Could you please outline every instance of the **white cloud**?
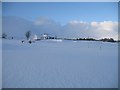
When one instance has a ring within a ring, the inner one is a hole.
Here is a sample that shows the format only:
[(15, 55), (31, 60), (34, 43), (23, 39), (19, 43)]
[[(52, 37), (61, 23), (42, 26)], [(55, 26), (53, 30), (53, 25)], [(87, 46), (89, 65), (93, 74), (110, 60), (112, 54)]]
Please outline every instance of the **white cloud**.
[[(43, 17), (40, 18), (33, 22), (30, 22), (26, 20), (22, 19), (18, 17), (4, 17), (3, 20), (3, 31), (10, 35), (14, 36), (16, 35), (23, 36), (26, 31), (30, 30), (34, 33), (40, 34), (45, 33), (53, 34), (54, 35), (58, 35), (56, 36), (61, 37), (78, 38), (76, 37), (80, 38), (84, 38), (89, 37), (98, 39), (101, 38), (111, 38), (118, 39), (118, 24), (117, 22), (109, 21), (98, 22), (94, 21), (89, 23), (87, 22), (76, 20), (69, 21), (68, 23), (63, 26), (59, 23), (55, 22), (54, 20)], [(17, 24), (16, 22), (17, 19)]]
[(57, 24), (51, 19), (49, 19), (45, 17), (41, 17), (37, 19), (34, 23), (36, 25), (50, 25)]
[(101, 38), (106, 38), (104, 37), (109, 38), (119, 39), (118, 38), (118, 24), (119, 23), (110, 21), (96, 22), (94, 21), (90, 23), (85, 22), (81, 21), (73, 20), (74, 21), (70, 21), (67, 25), (65, 25), (66, 28), (64, 29), (68, 32), (65, 32), (69, 34), (66, 34), (74, 37), (86, 37)]
[(62, 27), (61, 26), (60, 24), (56, 22), (51, 19), (44, 17), (42, 17), (38, 18), (38, 19), (34, 21), (34, 32), (38, 31), (36, 32), (42, 34), (43, 33), (47, 33), (55, 35), (60, 35), (60, 31)]
[(98, 27), (98, 22), (94, 22), (96, 21), (92, 22), (91, 21), (91, 26), (94, 27)]
[(44, 26), (48, 28), (45, 29), (51, 30), (51, 33), (57, 32), (55, 33), (57, 36), (58, 32), (60, 36), (72, 38), (77, 37), (82, 37), (80, 38), (86, 37), (90, 37), (99, 39), (100, 38), (111, 38), (118, 39), (118, 23), (116, 22), (108, 21), (98, 22), (94, 21), (90, 23), (82, 21), (76, 20), (69, 21), (66, 25), (62, 26), (61, 25), (57, 23), (52, 20), (48, 19), (42, 19), (42, 18), (38, 20), (34, 23), (37, 25), (43, 26), (46, 25)]

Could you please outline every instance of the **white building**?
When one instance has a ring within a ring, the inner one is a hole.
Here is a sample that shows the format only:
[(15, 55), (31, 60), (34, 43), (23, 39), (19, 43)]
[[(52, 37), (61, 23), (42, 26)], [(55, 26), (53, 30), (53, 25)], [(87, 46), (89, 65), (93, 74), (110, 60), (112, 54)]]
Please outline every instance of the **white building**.
[(33, 36), (33, 40), (39, 40), (44, 39), (44, 40), (49, 38), (48, 34), (44, 33), (45, 34), (36, 34)]
[(44, 33), (42, 36), (42, 39), (48, 39), (49, 38), (48, 34)]
[(33, 39), (36, 40), (38, 39), (37, 34), (36, 36), (35, 34)]

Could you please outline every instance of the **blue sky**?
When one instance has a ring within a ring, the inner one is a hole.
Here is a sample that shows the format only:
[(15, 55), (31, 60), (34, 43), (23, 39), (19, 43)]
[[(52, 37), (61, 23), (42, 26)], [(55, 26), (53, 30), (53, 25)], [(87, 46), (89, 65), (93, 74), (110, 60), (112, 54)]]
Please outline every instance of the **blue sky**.
[[(44, 33), (44, 32), (53, 34), (61, 37), (61, 36), (70, 38), (79, 37), (91, 37), (100, 39), (101, 38), (112, 38), (117, 39), (118, 37), (118, 3), (116, 2), (73, 2), (48, 2), (8, 2), (4, 2), (3, 5), (3, 16), (13, 16), (22, 17), (18, 19), (24, 18), (24, 19), (32, 21), (32, 26), (31, 24), (28, 28), (29, 24), (25, 22), (19, 23), (19, 20), (18, 22), (18, 26), (16, 20), (12, 20), (15, 18), (11, 18), (5, 21), (4, 23), (4, 27), (7, 27), (6, 32), (10, 32), (15, 34), (16, 36), (16, 32), (20, 31), (22, 31), (21, 33), (29, 28), (31, 30), (36, 33)], [(13, 28), (14, 30), (15, 32), (13, 32)], [(10, 25), (13, 24), (13, 26)], [(45, 18), (40, 18), (43, 17)], [(9, 21), (10, 23), (7, 22)], [(28, 27), (27, 29), (25, 28)]]
[(88, 22), (97, 21), (95, 22), (108, 21), (117, 21), (118, 19), (118, 9), (117, 2), (113, 2), (109, 3), (105, 2), (98, 3), (100, 2), (91, 2), (83, 3), (85, 2), (73, 3), (69, 3), (61, 2), (63, 3), (55, 2), (57, 3), (49, 2), (45, 3), (41, 2), (9, 2), (4, 2), (3, 5), (3, 16), (15, 16), (25, 18), (25, 19), (34, 21), (36, 19), (42, 16), (43, 17), (51, 18), (52, 19), (56, 21), (62, 23), (60, 24), (64, 24), (72, 20), (78, 20)]

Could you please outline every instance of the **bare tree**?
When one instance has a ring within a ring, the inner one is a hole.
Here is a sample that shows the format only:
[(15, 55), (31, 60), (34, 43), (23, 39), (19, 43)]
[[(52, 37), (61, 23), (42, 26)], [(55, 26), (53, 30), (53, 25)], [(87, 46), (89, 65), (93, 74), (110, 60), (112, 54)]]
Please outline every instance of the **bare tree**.
[(2, 38), (6, 39), (7, 38), (7, 34), (6, 33), (2, 33)]
[(29, 39), (31, 35), (31, 31), (27, 31), (25, 34), (25, 35), (28, 41), (28, 39)]

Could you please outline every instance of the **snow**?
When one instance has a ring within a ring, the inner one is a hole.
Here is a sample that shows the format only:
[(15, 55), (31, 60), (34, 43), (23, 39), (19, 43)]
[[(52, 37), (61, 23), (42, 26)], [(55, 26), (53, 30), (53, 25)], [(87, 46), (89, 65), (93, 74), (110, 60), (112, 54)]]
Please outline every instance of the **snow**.
[(76, 41), (58, 40), (47, 40), (35, 41), (37, 42), (31, 44), (27, 43), (23, 43), (22, 44), (20, 40), (3, 40), (3, 79), (2, 84), (3, 82), (3, 88), (117, 88), (118, 86), (118, 47), (117, 43), (101, 42)]

